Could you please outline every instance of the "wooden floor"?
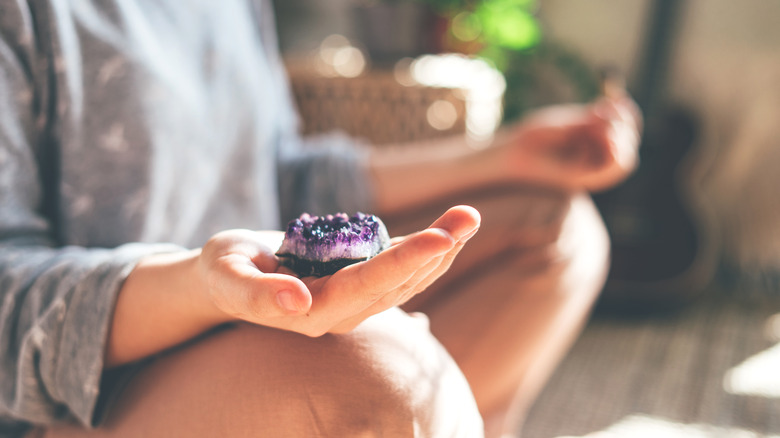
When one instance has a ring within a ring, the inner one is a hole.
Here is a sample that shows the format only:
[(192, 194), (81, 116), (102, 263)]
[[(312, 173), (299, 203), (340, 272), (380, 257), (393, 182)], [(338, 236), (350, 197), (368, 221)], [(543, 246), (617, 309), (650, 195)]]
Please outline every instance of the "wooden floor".
[(683, 437), (706, 438), (736, 437), (741, 438), (780, 437), (780, 296), (738, 290), (713, 292), (703, 301), (676, 314), (642, 319), (621, 319), (599, 316), (594, 317), (531, 411), (522, 431), (522, 438), (584, 437), (595, 438)]

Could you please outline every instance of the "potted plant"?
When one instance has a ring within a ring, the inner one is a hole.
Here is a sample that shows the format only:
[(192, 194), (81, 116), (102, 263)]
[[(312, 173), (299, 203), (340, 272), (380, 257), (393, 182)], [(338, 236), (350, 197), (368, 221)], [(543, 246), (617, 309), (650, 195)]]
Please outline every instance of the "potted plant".
[(427, 4), (447, 20), (446, 30), (442, 36), (442, 50), (471, 54), (488, 60), (505, 75), (506, 85), (504, 104), (504, 120), (516, 119), (529, 109), (545, 104), (575, 101), (586, 101), (595, 97), (599, 91), (598, 79), (593, 69), (577, 55), (543, 34), (542, 26), (536, 15), (539, 6), (537, 0), (406, 0)]
[(480, 57), (489, 61), (505, 76), (504, 120), (515, 119), (531, 108), (550, 103), (591, 100), (599, 93), (598, 79), (593, 69), (577, 55), (544, 35), (541, 24), (537, 18), (538, 0), (356, 0), (356, 22), (361, 30), (361, 39), (373, 60), (380, 64), (389, 64), (405, 56), (416, 56), (424, 53), (457, 52)]

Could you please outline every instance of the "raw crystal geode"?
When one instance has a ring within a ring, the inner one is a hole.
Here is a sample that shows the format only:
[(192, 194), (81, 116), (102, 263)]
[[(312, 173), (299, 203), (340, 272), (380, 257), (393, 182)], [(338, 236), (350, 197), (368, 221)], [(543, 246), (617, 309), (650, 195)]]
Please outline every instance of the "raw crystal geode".
[(329, 276), (345, 266), (370, 259), (389, 246), (389, 236), (385, 226), (377, 216), (358, 212), (352, 216), (342, 213), (320, 217), (305, 213), (288, 224), (283, 243), (276, 254), (283, 265), (291, 269), (300, 276)]

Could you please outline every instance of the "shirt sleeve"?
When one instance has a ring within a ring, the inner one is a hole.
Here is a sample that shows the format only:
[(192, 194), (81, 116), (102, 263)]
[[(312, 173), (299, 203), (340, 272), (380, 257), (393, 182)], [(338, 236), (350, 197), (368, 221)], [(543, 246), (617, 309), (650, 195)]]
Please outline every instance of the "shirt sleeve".
[(300, 136), (300, 121), (295, 106), (285, 69), (279, 51), (271, 1), (255, 1), (259, 30), (262, 36), (263, 48), (276, 85), (268, 90), (272, 99), (279, 104), (275, 115), (280, 132), (276, 139), (278, 183), (282, 225), (304, 212), (320, 215), (342, 211), (352, 213), (360, 210), (368, 212), (374, 207), (372, 178), (368, 169), (369, 147), (361, 142), (342, 133), (336, 132), (307, 137)]
[(113, 249), (91, 249), (76, 247), (59, 247), (52, 236), (51, 219), (45, 214), (41, 166), (42, 157), (37, 145), (39, 128), (45, 121), (45, 105), (34, 83), (35, 62), (30, 53), (35, 45), (31, 34), (22, 27), (30, 18), (21, 7), (14, 9), (3, 3), (0, 7), (0, 150), (0, 421), (4, 424), (19, 422), (45, 424), (73, 415), (85, 425), (89, 425), (98, 395), (106, 340), (116, 297), (124, 280), (140, 258), (151, 253), (179, 249), (168, 245), (129, 244)]
[(357, 211), (371, 212), (373, 205), (373, 189), (367, 163), (368, 152), (351, 138), (341, 133), (331, 133), (317, 136), (297, 139), (292, 137), (281, 145), (279, 171), (280, 206), (283, 224), (304, 212), (317, 215), (345, 212), (352, 214)]

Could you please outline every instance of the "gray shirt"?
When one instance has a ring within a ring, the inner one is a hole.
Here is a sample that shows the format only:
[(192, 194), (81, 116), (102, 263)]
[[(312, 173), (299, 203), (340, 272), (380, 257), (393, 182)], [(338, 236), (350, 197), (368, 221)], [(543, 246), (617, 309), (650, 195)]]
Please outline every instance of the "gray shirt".
[(278, 229), (283, 221), (305, 210), (320, 213), (371, 208), (363, 155), (348, 139), (338, 136), (302, 140), (277, 48), (270, 6), (261, 0), (0, 0), (0, 357), (0, 435), (17, 436), (29, 423), (46, 424), (71, 416), (88, 425), (92, 420), (100, 385), (106, 336), (117, 292), (138, 259), (149, 254), (202, 245), (211, 234), (225, 228)]

